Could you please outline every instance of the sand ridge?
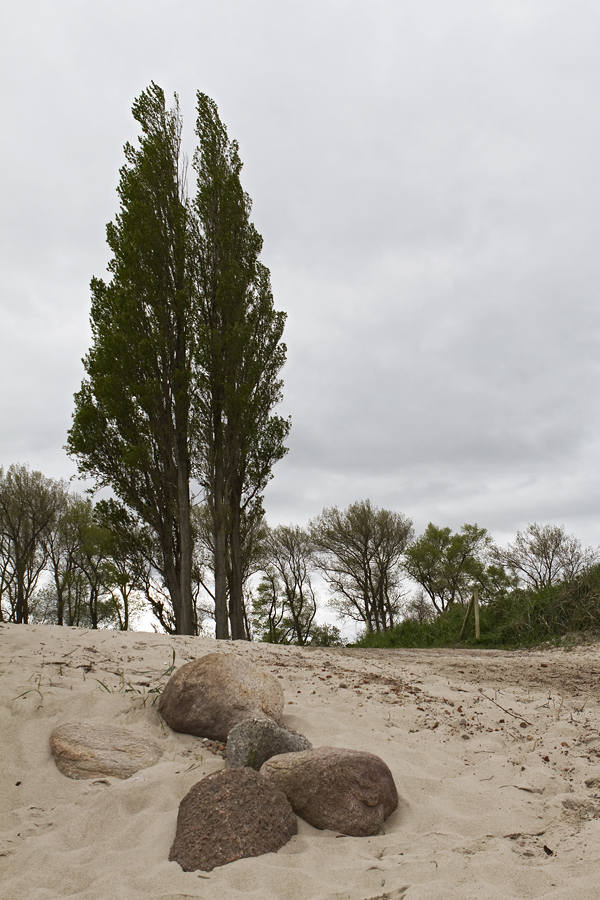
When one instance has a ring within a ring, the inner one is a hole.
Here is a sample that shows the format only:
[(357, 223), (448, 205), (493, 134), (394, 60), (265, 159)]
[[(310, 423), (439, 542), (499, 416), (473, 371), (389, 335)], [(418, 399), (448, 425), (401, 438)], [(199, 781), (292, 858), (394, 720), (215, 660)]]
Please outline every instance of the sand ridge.
[[(174, 900), (220, 896), (228, 900), (416, 900), (557, 898), (575, 900), (596, 895), (600, 866), (600, 651), (597, 645), (572, 651), (391, 651), (285, 647), (141, 633), (0, 624), (0, 700), (1, 758), (0, 879), (10, 900)], [(176, 666), (209, 652), (242, 654), (280, 678), (285, 692), (284, 724), (303, 733), (316, 746), (341, 746), (378, 753), (392, 770), (402, 802), (379, 836), (358, 839), (317, 830), (299, 820), (299, 833), (276, 854), (241, 860), (208, 873), (186, 873), (168, 859), (180, 800), (198, 779), (225, 766), (218, 749), (187, 735), (173, 734), (161, 721), (153, 701), (174, 659)], [(57, 772), (47, 742), (55, 725), (79, 719), (134, 728), (165, 748), (160, 762), (125, 781), (110, 778), (74, 782)]]

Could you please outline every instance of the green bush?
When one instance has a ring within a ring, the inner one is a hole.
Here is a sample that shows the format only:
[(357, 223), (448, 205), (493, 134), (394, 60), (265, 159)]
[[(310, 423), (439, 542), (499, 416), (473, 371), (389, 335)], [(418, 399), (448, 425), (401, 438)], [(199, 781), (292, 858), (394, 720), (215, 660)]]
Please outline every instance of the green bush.
[[(575, 636), (579, 639), (600, 632), (600, 565), (595, 565), (575, 579), (538, 590), (528, 589), (516, 589), (480, 606), (480, 621), (481, 639), (475, 640), (473, 615), (470, 620), (461, 646), (509, 649), (536, 645), (545, 642), (560, 643)], [(408, 619), (387, 632), (363, 635), (354, 646), (400, 648), (452, 647), (457, 646), (467, 607), (456, 602), (433, 621), (420, 623)]]

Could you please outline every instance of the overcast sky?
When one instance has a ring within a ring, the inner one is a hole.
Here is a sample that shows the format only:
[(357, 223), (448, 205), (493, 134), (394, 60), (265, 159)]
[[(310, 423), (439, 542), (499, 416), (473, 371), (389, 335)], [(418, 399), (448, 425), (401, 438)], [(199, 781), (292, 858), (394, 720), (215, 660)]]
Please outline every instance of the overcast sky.
[(244, 162), (242, 180), (254, 203), (253, 218), (264, 239), (263, 261), (271, 269), (276, 306), (287, 311), (284, 413), (293, 416), (289, 455), (277, 467), (265, 501), (270, 523), (304, 523), (324, 507), (365, 499), (413, 517), (418, 533), (431, 521), (440, 526), (477, 522), (505, 542), (529, 522), (564, 524), (586, 544), (600, 545), (600, 177), (600, 5), (594, 0), (172, 0), (18, 0), (1, 12), (0, 466), (24, 462), (52, 477), (70, 477), (77, 470), (63, 450), (89, 337), (90, 277), (103, 276), (108, 258), (104, 227), (117, 211), (116, 189), (123, 144), (137, 135), (130, 104), (152, 80), (180, 96), (191, 154), (197, 88), (213, 97)]

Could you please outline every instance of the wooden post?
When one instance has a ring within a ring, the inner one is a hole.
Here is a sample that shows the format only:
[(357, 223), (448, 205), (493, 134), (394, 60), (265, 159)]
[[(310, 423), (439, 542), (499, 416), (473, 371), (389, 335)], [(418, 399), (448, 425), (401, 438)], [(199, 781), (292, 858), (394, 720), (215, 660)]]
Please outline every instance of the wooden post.
[(466, 630), (467, 625), (472, 608), (473, 609), (475, 597), (475, 591), (471, 597), (468, 605), (466, 615), (462, 627), (459, 638), (459, 643), (463, 640)]
[(476, 640), (480, 640), (480, 629), (479, 610), (478, 589), (479, 588), (475, 587), (473, 592), (474, 606), (475, 630), (475, 636)]

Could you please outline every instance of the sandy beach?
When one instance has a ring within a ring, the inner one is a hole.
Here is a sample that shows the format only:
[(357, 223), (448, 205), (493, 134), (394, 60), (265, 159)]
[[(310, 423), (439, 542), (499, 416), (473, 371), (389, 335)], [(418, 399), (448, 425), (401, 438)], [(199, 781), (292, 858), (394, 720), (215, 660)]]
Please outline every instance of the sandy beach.
[[(245, 900), (522, 900), (528, 898), (585, 899), (597, 895), (600, 871), (600, 647), (529, 652), (439, 650), (393, 651), (286, 647), (132, 632), (95, 631), (51, 626), (19, 626), (0, 623), (1, 765), (0, 879), (6, 900), (181, 900), (194, 897)], [(349, 837), (315, 829), (299, 819), (298, 834), (276, 854), (240, 860), (207, 873), (187, 873), (168, 859), (180, 801), (197, 780), (224, 767), (225, 761), (197, 738), (169, 731), (152, 703), (175, 654), (175, 666), (214, 651), (243, 655), (280, 678), (285, 694), (284, 724), (305, 734), (314, 746), (347, 747), (376, 753), (390, 766), (401, 798), (399, 809), (386, 821), (384, 834), (369, 838)], [(74, 781), (59, 773), (49, 749), (49, 735), (58, 724), (75, 721), (125, 726), (158, 741), (165, 750), (159, 763), (125, 780), (110, 778)]]

